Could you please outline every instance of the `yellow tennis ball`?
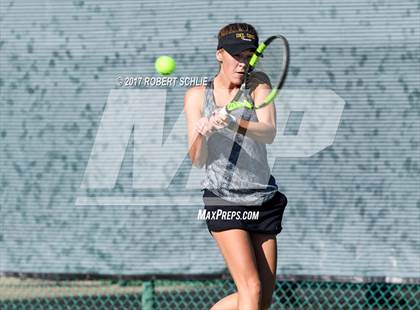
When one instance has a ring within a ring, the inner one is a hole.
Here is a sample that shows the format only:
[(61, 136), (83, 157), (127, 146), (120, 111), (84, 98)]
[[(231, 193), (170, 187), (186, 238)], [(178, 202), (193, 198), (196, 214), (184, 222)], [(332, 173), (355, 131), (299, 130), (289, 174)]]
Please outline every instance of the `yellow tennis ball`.
[(157, 58), (155, 62), (155, 67), (156, 71), (162, 75), (168, 75), (174, 72), (176, 67), (176, 65), (175, 61), (172, 57), (168, 56), (161, 56)]

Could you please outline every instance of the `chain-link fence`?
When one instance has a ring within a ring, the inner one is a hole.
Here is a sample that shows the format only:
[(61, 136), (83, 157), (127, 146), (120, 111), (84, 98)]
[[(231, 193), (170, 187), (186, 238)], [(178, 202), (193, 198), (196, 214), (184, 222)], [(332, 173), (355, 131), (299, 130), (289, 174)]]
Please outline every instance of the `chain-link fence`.
[[(232, 280), (228, 279), (202, 280), (152, 280), (147, 281), (127, 280), (70, 280), (64, 281), (42, 280), (30, 278), (0, 277), (0, 309), (152, 309), (208, 309), (221, 298), (235, 291), (235, 286)], [(420, 284), (359, 283), (315, 281), (301, 281), (281, 280), (277, 282), (272, 304), (270, 309), (420, 309)]]

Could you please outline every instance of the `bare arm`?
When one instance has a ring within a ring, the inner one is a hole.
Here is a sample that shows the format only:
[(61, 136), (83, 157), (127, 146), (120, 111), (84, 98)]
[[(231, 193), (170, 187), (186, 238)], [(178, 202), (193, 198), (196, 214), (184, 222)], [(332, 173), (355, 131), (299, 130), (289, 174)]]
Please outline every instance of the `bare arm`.
[[(274, 139), (276, 135), (276, 114), (275, 105), (272, 103), (260, 109), (257, 109), (256, 112), (258, 118), (258, 122), (251, 121), (247, 121), (240, 119), (236, 120), (239, 127), (238, 131), (243, 132), (246, 128), (246, 135), (261, 143), (269, 144), (273, 143)], [(254, 101), (257, 106), (262, 103), (265, 97), (270, 93), (271, 89), (267, 84), (261, 84), (256, 87), (254, 94)]]
[(188, 154), (194, 166), (201, 168), (206, 162), (208, 153), (207, 150), (206, 136), (202, 134), (204, 131), (199, 132), (197, 127), (201, 128), (206, 126), (206, 120), (202, 118), (202, 105), (204, 97), (204, 93), (202, 88), (198, 87), (195, 87), (188, 90), (184, 98), (184, 112), (186, 116), (187, 123), (188, 137)]

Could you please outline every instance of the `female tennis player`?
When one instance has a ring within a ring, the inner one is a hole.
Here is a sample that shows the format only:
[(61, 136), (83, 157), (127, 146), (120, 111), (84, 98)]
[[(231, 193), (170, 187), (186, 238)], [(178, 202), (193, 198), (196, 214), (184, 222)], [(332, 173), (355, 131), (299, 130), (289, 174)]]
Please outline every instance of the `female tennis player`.
[[(204, 206), (207, 213), (217, 215), (210, 219), (206, 219), (209, 232), (215, 240), (237, 287), (237, 292), (225, 297), (212, 306), (212, 310), (240, 309), (244, 310), (269, 309), (276, 281), (277, 255), (276, 235), (280, 233), (283, 213), (287, 203), (287, 197), (279, 191), (275, 179), (271, 174), (267, 161), (266, 144), (272, 144), (276, 134), (276, 116), (275, 105), (271, 104), (259, 109), (238, 109), (227, 115), (216, 113), (234, 98), (244, 79), (244, 68), (258, 45), (258, 35), (253, 26), (245, 23), (235, 23), (224, 26), (219, 32), (216, 58), (220, 65), (219, 72), (206, 85), (191, 88), (185, 93), (184, 106), (188, 129), (189, 155), (195, 167), (205, 167), (205, 177), (202, 184)], [(265, 98), (270, 91), (270, 82), (260, 78), (243, 93), (248, 100), (252, 100), (256, 105)]]

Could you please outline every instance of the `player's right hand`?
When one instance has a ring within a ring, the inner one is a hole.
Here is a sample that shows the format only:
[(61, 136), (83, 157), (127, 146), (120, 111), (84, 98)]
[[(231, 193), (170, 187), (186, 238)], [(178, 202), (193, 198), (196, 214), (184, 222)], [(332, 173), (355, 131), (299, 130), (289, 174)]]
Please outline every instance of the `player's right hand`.
[(227, 114), (219, 113), (221, 109), (218, 109), (214, 111), (209, 119), (210, 123), (218, 130), (228, 126), (229, 124), (229, 117)]

